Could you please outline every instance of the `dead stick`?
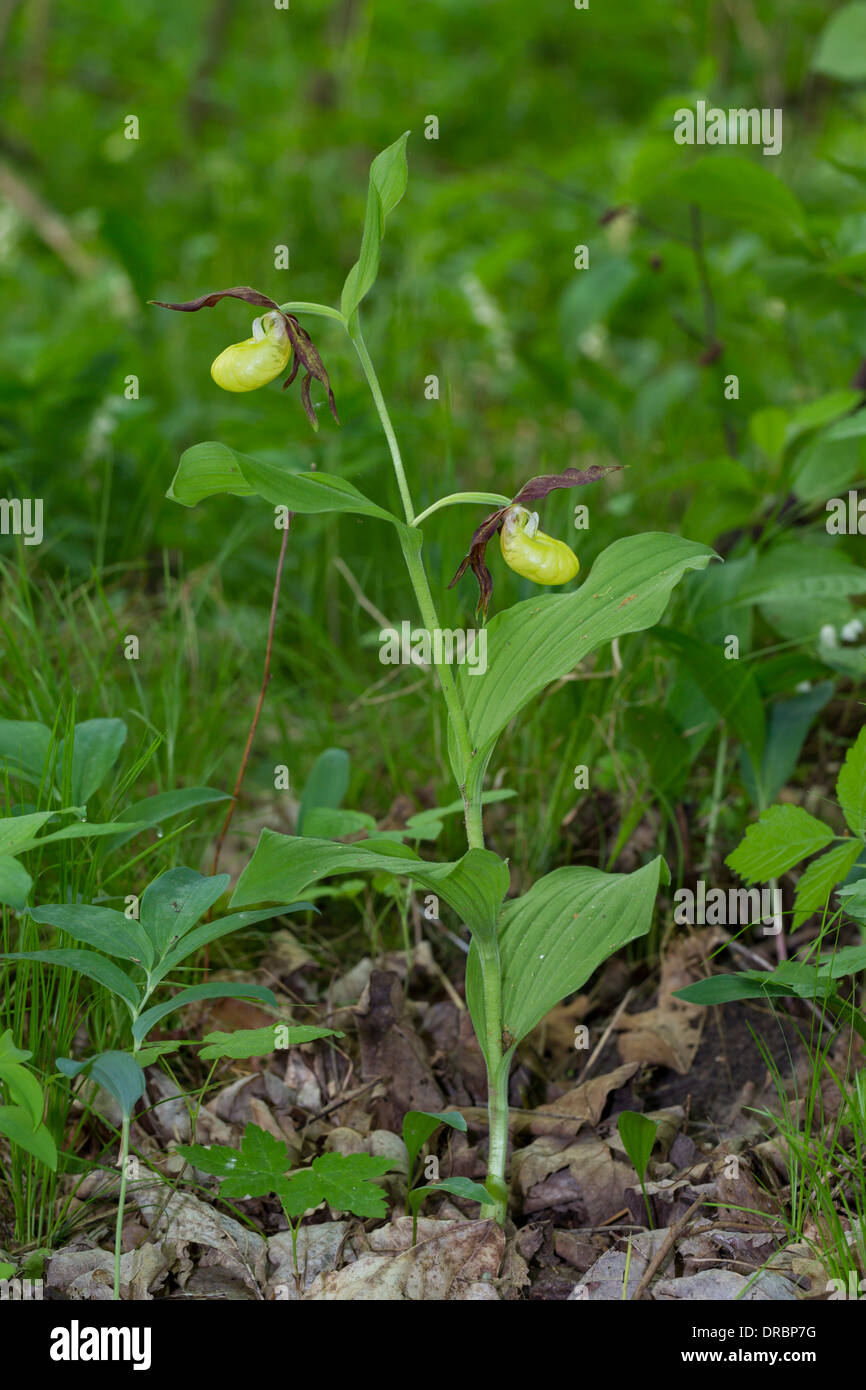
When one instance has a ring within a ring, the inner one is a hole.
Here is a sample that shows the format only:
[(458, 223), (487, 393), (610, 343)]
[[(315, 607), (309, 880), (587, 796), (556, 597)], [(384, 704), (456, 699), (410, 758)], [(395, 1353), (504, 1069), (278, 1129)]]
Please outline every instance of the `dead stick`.
[(667, 1259), (672, 1251), (677, 1238), (694, 1212), (707, 1200), (702, 1196), (694, 1201), (684, 1214), (669, 1231), (667, 1238), (657, 1253), (651, 1260), (645, 1271), (632, 1296), (632, 1301), (637, 1300), (651, 1279)]
[[(262, 683), (228, 812), (217, 840), (211, 870), (212, 877), (217, 873), (222, 847), (233, 818), (246, 770), (270, 678), (271, 657), (282, 575), (290, 526), (293, 513), (289, 513), (281, 544), (277, 565), (270, 615)], [(205, 947), (204, 971), (209, 968), (209, 947)]]

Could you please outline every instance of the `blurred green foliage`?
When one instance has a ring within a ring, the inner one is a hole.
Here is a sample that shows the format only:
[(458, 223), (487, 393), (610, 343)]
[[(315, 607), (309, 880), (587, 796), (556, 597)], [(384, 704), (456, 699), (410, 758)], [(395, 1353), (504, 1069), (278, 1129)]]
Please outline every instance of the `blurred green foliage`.
[[(184, 319), (146, 304), (248, 283), (279, 299), (335, 301), (358, 247), (370, 157), (409, 127), (410, 189), (390, 220), (378, 283), (364, 306), (366, 335), (393, 410), (418, 508), (456, 487), (513, 492), (532, 474), (595, 462), (627, 465), (602, 488), (587, 490), (591, 529), (575, 533), (567, 494), (545, 503), (543, 528), (576, 544), (584, 568), (616, 536), (653, 527), (717, 545), (732, 563), (693, 582), (677, 624), (708, 642), (740, 630), (744, 654), (773, 653), (761, 697), (791, 696), (802, 679), (863, 676), (862, 652), (820, 645), (820, 629), (850, 622), (858, 600), (860, 537), (826, 535), (824, 501), (863, 477), (863, 435), (842, 430), (862, 396), (851, 386), (866, 351), (866, 154), (864, 74), (834, 71), (849, 43), (820, 37), (846, 7), (805, 0), (566, 4), (295, 0), (290, 9), (226, 0), (10, 3), (0, 49), (0, 431), (2, 494), (44, 497), (46, 544), (16, 555), (38, 584), (99, 580), (119, 631), (107, 624), (100, 685), (75, 668), (44, 695), (79, 693), (79, 714), (121, 714), (166, 680), (152, 646), (135, 676), (108, 659), (131, 607), (163, 651), (182, 595), (196, 594), (197, 652), (226, 697), (218, 743), (236, 762), (252, 697), (228, 699), (220, 671), (256, 687), (278, 538), (267, 507), (225, 498), (191, 514), (163, 499), (181, 449), (209, 437), (254, 455), (343, 473), (391, 508), (397, 491), (365, 386), (338, 327), (308, 320), (333, 379), (341, 421), (312, 436), (293, 391), (227, 396), (207, 371), (218, 350), (248, 335), (252, 312), (232, 301)], [(401, 567), (385, 565), (378, 522), (330, 517), (295, 522), (287, 559), (272, 727), (298, 750), (298, 784), (326, 743), (349, 745), (375, 809), (429, 776), (430, 691), (373, 708), (358, 701), (381, 676), (373, 620), (357, 603), (336, 559), (391, 622), (414, 616)], [(594, 744), (599, 775), (613, 791), (640, 784), (623, 751), (651, 769), (698, 708), (689, 676), (648, 641), (631, 643), (618, 702), (650, 710), (651, 731), (634, 720), (628, 736), (596, 681), (572, 684), (543, 705), (509, 746), (527, 790), (557, 787), (543, 843), (573, 799), (567, 762)], [(677, 146), (673, 112), (701, 100), (722, 107), (783, 108), (783, 153)], [(424, 540), (443, 623), (472, 625), (472, 583), (445, 590), (479, 516), (467, 507), (431, 518)], [(736, 607), (734, 588), (786, 544), (792, 567), (843, 576), (822, 593)], [(497, 564), (496, 606), (532, 591)], [(212, 778), (192, 747), (172, 773)], [(178, 684), (163, 705), (182, 710), (189, 687), (173, 655)], [(440, 377), (440, 399), (424, 398), (428, 375)], [(574, 269), (578, 245), (589, 246), (589, 270)], [(273, 268), (279, 245), (289, 247), (290, 269)], [(190, 679), (205, 699), (209, 682), (198, 666)], [(138, 377), (140, 399), (124, 399), (127, 377)], [(729, 374), (739, 378), (739, 399), (724, 399)], [(424, 138), (429, 115), (439, 118), (438, 140)], [(15, 560), (14, 540), (0, 536), (0, 554)]]

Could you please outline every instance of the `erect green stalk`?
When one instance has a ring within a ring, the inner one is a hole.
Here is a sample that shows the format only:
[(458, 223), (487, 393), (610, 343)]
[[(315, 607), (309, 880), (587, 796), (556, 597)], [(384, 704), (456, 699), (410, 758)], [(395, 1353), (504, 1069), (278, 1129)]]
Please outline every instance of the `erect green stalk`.
[(507, 1207), (507, 1188), (505, 1182), (508, 1130), (508, 1078), (511, 1062), (503, 1054), (501, 991), (501, 969), (498, 940), (495, 936), (485, 940), (476, 935), (476, 940), (482, 972), (485, 1016), (485, 1049), (488, 1079), (488, 1164), (486, 1184), (493, 1198), (492, 1204), (482, 1207), (481, 1218), (492, 1218), (504, 1225)]
[(114, 1284), (113, 1297), (116, 1302), (120, 1299), (120, 1268), (123, 1219), (126, 1195), (130, 1126), (130, 1115), (124, 1114), (122, 1122), (120, 1159), (121, 1175), (115, 1235), (114, 1266)]
[[(485, 1036), (488, 1083), (489, 1142), (487, 1185), (493, 1200), (482, 1208), (482, 1215), (504, 1224), (507, 1206), (505, 1175), (508, 1128), (508, 1082), (509, 1062), (503, 1055), (501, 992), (501, 968), (496, 935), (485, 941), (476, 936), (482, 973), (485, 1005)], [(443, 662), (436, 666), (458, 751), (462, 775), (458, 785), (463, 802), (468, 848), (484, 848), (480, 774), (472, 767), (476, 753), (472, 746), (467, 719), (450, 666)], [(356, 318), (346, 327), (364, 370), (390, 451), (408, 527), (417, 525), (399, 446), (375, 370)], [(432, 632), (440, 626), (421, 555), (420, 537), (405, 528), (399, 528), (401, 547), (424, 625)]]
[[(469, 848), (483, 848), (483, 829), (480, 800), (466, 795), (465, 780), (473, 755), (468, 726), (455, 681), (449, 665), (442, 661), (436, 667), (460, 756), (464, 779), (459, 788), (464, 804), (464, 815)], [(414, 508), (397, 439), (377, 376), (359, 326), (355, 325), (350, 333), (370, 388), (389, 448), (408, 526), (414, 525)], [(423, 623), (430, 632), (441, 627), (420, 552), (406, 533), (400, 530), (401, 546)]]

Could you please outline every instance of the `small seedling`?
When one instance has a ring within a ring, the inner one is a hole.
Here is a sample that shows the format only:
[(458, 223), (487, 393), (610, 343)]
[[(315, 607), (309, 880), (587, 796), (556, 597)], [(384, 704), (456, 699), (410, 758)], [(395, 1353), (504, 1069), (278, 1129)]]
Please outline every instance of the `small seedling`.
[(459, 1112), (425, 1112), (414, 1110), (405, 1113), (403, 1124), (403, 1138), (408, 1152), (407, 1193), (407, 1207), (412, 1216), (412, 1245), (416, 1245), (419, 1208), (426, 1197), (437, 1192), (444, 1192), (485, 1204), (489, 1204), (491, 1194), (479, 1184), (466, 1177), (456, 1176), (421, 1186), (414, 1186), (419, 1177), (422, 1150), (437, 1128), (443, 1123), (465, 1134), (467, 1128), (466, 1121)]
[(618, 1130), (627, 1154), (638, 1176), (647, 1212), (649, 1227), (654, 1230), (652, 1213), (645, 1185), (646, 1171), (658, 1130), (658, 1123), (638, 1112), (623, 1111), (618, 1118)]

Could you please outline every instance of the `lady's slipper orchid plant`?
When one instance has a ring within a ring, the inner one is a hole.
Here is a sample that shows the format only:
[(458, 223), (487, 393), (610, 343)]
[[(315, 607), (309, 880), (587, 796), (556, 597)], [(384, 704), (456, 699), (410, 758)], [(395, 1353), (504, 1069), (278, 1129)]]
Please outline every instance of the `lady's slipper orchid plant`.
[[(563, 593), (539, 595), (497, 614), (487, 627), (488, 665), (476, 680), (453, 670), (442, 643), (433, 663), (447, 710), (449, 760), (463, 807), (468, 851), (454, 863), (435, 863), (392, 839), (373, 837), (354, 843), (279, 834), (266, 828), (234, 891), (232, 906), (292, 901), (318, 879), (363, 870), (401, 876), (449, 906), (472, 935), (466, 975), (466, 1002), (487, 1067), (489, 1128), (485, 1215), (504, 1223), (507, 1206), (508, 1081), (514, 1051), (551, 1008), (580, 988), (607, 956), (650, 929), (656, 893), (668, 870), (660, 856), (630, 874), (612, 874), (584, 866), (563, 866), (540, 878), (519, 896), (510, 896), (509, 862), (484, 844), (484, 779), (498, 739), (515, 717), (599, 648), (620, 636), (649, 627), (660, 619), (675, 585), (688, 570), (705, 568), (713, 554), (707, 547), (662, 532), (619, 539), (597, 558), (584, 585)], [(345, 280), (339, 309), (321, 304), (276, 302), (244, 286), (164, 307), (191, 312), (233, 296), (266, 309), (250, 340), (225, 350), (213, 365), (214, 378), (229, 390), (249, 390), (278, 376), (294, 353), (292, 379), (300, 364), (306, 371), (301, 394), (311, 423), (316, 424), (309, 393), (312, 378), (323, 384), (336, 419), (327, 373), (297, 314), (310, 314), (337, 322), (357, 350), (393, 465), (405, 518), (398, 517), (343, 478), (318, 471), (296, 472), (256, 461), (220, 443), (204, 442), (185, 451), (168, 496), (188, 507), (215, 493), (257, 494), (297, 515), (348, 512), (394, 529), (423, 622), (430, 633), (442, 631), (423, 558), (424, 541), (438, 511), (457, 505), (494, 506), (474, 534), (450, 587), (471, 567), (480, 585), (479, 608), (486, 613), (493, 586), (484, 551), (495, 533), (508, 566), (544, 587), (565, 584), (578, 574), (578, 559), (567, 545), (538, 531), (537, 514), (528, 507), (555, 489), (599, 483), (613, 468), (596, 466), (532, 478), (513, 496), (476, 492), (449, 493), (417, 513), (391, 417), (359, 323), (359, 306), (376, 281), (387, 217), (407, 189), (406, 134), (376, 157), (371, 167), (360, 255)]]

